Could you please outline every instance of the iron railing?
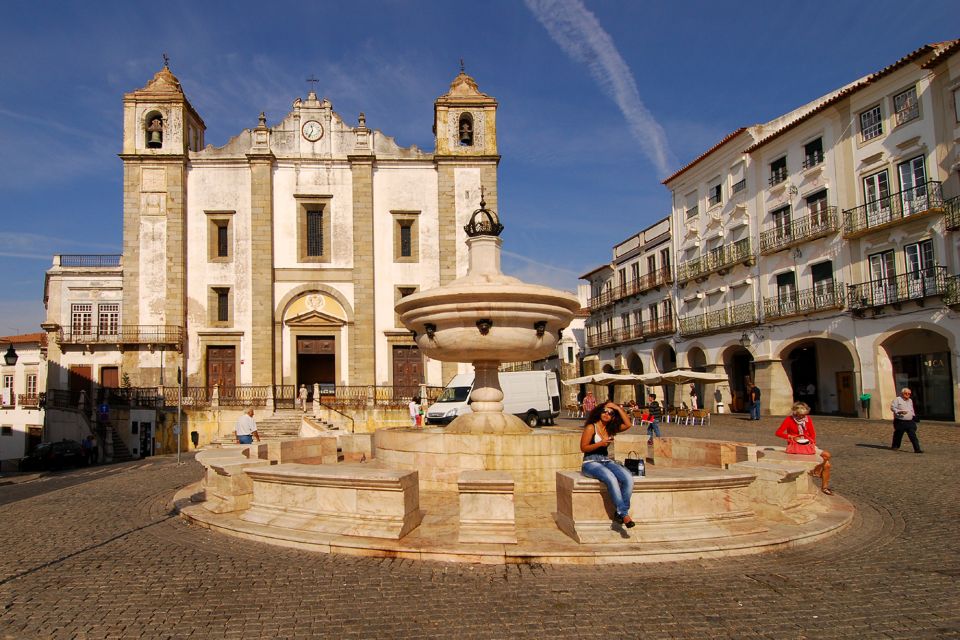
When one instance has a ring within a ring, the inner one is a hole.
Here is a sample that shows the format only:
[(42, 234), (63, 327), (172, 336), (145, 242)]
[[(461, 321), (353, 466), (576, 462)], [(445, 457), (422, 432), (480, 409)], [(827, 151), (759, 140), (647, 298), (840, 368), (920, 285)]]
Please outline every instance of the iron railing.
[(44, 406), (49, 409), (74, 409), (89, 408), (85, 405), (81, 408), (81, 396), (86, 403), (87, 394), (80, 391), (51, 389), (43, 395)]
[(645, 321), (643, 324), (643, 333), (645, 338), (652, 338), (672, 334), (675, 332), (675, 327), (674, 318), (672, 316)]
[(802, 166), (803, 169), (811, 168), (824, 162), (824, 153), (821, 149), (805, 155)]
[(680, 319), (680, 334), (685, 337), (710, 333), (736, 327), (752, 325), (759, 323), (757, 304), (753, 302), (748, 302), (692, 316), (688, 316)]
[(58, 332), (57, 341), (62, 344), (116, 343), (117, 344), (153, 344), (178, 345), (182, 343), (183, 332), (182, 327), (171, 325), (119, 325), (114, 327), (107, 328), (91, 327), (85, 329), (69, 328), (63, 328)]
[(932, 296), (946, 296), (948, 292), (948, 279), (946, 267), (934, 266), (904, 274), (895, 275), (848, 286), (848, 308), (852, 311), (861, 311), (868, 308), (874, 308), (889, 304), (894, 305), (913, 300), (919, 301)]
[(898, 192), (870, 202), (856, 208), (844, 210), (844, 236), (849, 238), (858, 236), (876, 229), (884, 228), (911, 217), (944, 209), (944, 203), (940, 181), (930, 181), (916, 187)]
[(947, 291), (943, 299), (944, 303), (953, 306), (960, 305), (960, 275), (947, 276)]
[(594, 311), (614, 303), (616, 299), (614, 288), (611, 287), (597, 296), (589, 298), (588, 305), (591, 311)]
[(828, 281), (818, 284), (812, 288), (800, 290), (784, 295), (764, 298), (764, 320), (769, 320), (833, 309), (842, 309), (845, 301), (845, 284)]
[(35, 408), (39, 407), (40, 401), (40, 394), (18, 394), (17, 399), (17, 405), (24, 408)]
[(793, 220), (789, 224), (771, 228), (761, 233), (760, 238), (760, 254), (767, 254), (782, 250), (800, 243), (826, 236), (839, 230), (839, 219), (837, 207), (829, 206), (822, 210), (807, 216)]
[(960, 229), (960, 196), (945, 200), (944, 205), (946, 212), (946, 228), (949, 230), (955, 230)]
[(746, 191), (746, 179), (744, 178), (739, 181), (733, 184), (731, 190), (732, 194), (736, 194), (742, 191)]
[(59, 257), (59, 263), (61, 267), (120, 267), (122, 256), (118, 254), (104, 255), (61, 254)]
[(612, 288), (613, 298), (613, 302), (630, 296), (644, 293), (652, 289), (661, 287), (672, 282), (672, 273), (670, 267), (665, 267), (643, 275), (636, 279), (630, 280)]
[(692, 279), (705, 276), (715, 272), (726, 270), (738, 262), (751, 263), (756, 259), (752, 252), (750, 238), (745, 238), (732, 244), (719, 247), (696, 259), (685, 262), (678, 265), (677, 278), (678, 283), (684, 283)]

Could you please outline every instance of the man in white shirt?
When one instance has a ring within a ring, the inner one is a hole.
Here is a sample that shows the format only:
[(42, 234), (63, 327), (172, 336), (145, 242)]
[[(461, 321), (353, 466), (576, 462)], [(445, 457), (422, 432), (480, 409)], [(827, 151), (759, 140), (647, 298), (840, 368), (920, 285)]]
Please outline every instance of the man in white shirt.
[(916, 415), (912, 399), (912, 391), (906, 387), (901, 390), (901, 395), (893, 400), (891, 407), (894, 417), (894, 431), (891, 449), (899, 451), (904, 433), (906, 433), (912, 444), (915, 453), (923, 453), (917, 435)]
[(254, 438), (260, 443), (260, 437), (257, 430), (257, 426), (254, 417), (254, 408), (250, 406), (238, 420), (235, 427), (237, 442), (241, 444), (252, 444)]

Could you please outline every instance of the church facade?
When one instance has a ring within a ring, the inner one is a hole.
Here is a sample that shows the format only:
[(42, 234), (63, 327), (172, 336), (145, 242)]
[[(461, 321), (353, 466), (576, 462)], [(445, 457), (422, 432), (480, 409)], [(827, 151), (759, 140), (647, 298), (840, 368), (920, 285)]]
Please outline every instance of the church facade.
[(261, 113), (257, 126), (239, 133), (221, 147), (204, 146), (205, 124), (166, 65), (143, 88), (124, 95), (122, 297), (119, 326), (179, 328), (183, 344), (160, 350), (140, 347), (120, 349), (120, 367), (135, 388), (176, 384), (170, 373), (182, 366), (188, 386), (213, 388), (278, 385), (443, 385), (457, 367), (423, 358), (393, 310), (397, 300), (416, 291), (442, 285), (467, 272), (463, 227), (480, 202), (482, 188), (488, 207), (497, 209), (496, 100), (479, 91), (476, 82), (462, 71), (434, 105), (435, 152), (400, 146), (389, 136), (367, 127), (363, 112), (352, 125), (333, 110), (330, 101), (313, 93), (294, 101), (290, 112), (272, 126)]

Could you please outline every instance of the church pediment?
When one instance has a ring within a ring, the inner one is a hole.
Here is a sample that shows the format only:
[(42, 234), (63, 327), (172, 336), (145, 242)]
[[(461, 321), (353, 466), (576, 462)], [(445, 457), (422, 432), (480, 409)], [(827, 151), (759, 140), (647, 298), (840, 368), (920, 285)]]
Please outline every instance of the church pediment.
[(302, 296), (293, 301), (288, 307), (284, 315), (284, 324), (293, 327), (301, 327), (305, 326), (316, 327), (320, 326), (333, 327), (343, 326), (347, 322), (345, 310), (335, 299), (325, 294), (317, 292)]
[(288, 318), (285, 322), (286, 325), (291, 327), (314, 326), (341, 326), (346, 323), (343, 319), (315, 310), (311, 310), (299, 315)]

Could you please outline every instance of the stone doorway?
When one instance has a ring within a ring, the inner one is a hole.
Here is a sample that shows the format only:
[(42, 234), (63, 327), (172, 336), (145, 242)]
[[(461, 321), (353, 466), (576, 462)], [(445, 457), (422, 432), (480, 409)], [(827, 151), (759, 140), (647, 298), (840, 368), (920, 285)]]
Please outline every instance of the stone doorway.
[(236, 348), (232, 346), (207, 346), (207, 385), (211, 390), (215, 385), (220, 387), (221, 392), (226, 388), (232, 388), (236, 386)]
[(336, 342), (334, 336), (298, 336), (296, 344), (297, 352), (297, 365), (296, 386), (298, 390), (301, 384), (306, 385), (311, 396), (313, 392), (313, 385), (318, 384), (328, 388), (336, 384)]

